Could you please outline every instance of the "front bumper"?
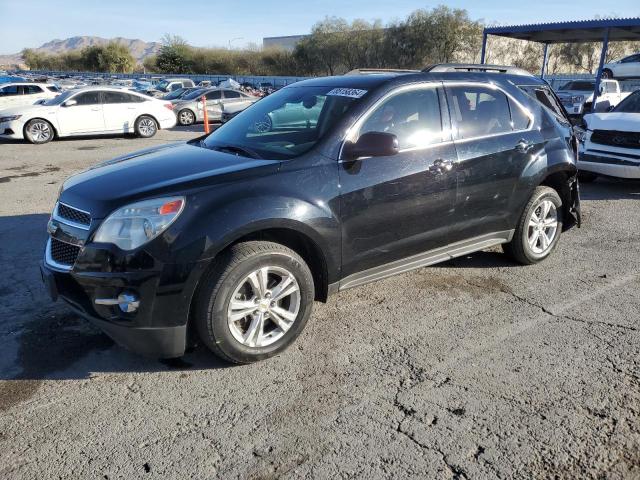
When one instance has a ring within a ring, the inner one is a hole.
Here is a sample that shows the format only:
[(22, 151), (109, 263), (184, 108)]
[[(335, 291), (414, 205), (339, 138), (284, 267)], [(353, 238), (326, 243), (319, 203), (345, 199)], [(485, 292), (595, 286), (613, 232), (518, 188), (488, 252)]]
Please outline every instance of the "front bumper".
[[(203, 262), (179, 264), (162, 264), (143, 251), (138, 255), (121, 255), (117, 248), (98, 244), (83, 245), (73, 266), (64, 266), (51, 260), (51, 239), (47, 245), (44, 259), (40, 265), (42, 279), (52, 300), (62, 299), (75, 311), (102, 330), (121, 346), (136, 353), (157, 358), (172, 358), (182, 356), (187, 346), (188, 328), (191, 301), (198, 281), (207, 263)], [(117, 299), (122, 294), (133, 295), (139, 302), (138, 308), (128, 311), (115, 304), (100, 304), (104, 300)], [(56, 232), (52, 238), (69, 240)]]
[(6, 139), (19, 140), (23, 140), (24, 138), (23, 131), (24, 127), (24, 123), (17, 120), (12, 121), (0, 123), (0, 138)]
[(597, 174), (620, 178), (631, 179), (640, 179), (640, 151), (636, 150), (634, 153), (630, 153), (588, 148), (580, 154), (578, 165), (579, 170), (582, 170)]

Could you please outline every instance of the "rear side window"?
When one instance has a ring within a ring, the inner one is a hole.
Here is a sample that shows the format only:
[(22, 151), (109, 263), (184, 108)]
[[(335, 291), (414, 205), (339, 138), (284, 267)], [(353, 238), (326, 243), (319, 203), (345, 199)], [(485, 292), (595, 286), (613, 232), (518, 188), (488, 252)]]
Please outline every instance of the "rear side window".
[(452, 118), (456, 124), (459, 138), (471, 138), (503, 133), (512, 132), (511, 118), (508, 99), (503, 92), (485, 87), (479, 86), (457, 86), (447, 88), (447, 95)]
[(531, 121), (530, 116), (515, 102), (509, 99), (509, 105), (511, 113), (512, 125), (514, 130), (525, 130), (529, 128)]
[(219, 91), (214, 91), (208, 92), (205, 96), (207, 100), (217, 100), (221, 99), (221, 91), (217, 90)]
[(25, 85), (21, 88), (23, 89), (23, 94), (37, 94), (42, 93), (42, 89), (38, 86), (34, 85)]
[(525, 92), (531, 97), (535, 99), (549, 110), (560, 120), (565, 123), (567, 122), (563, 107), (557, 102), (555, 97), (548, 87), (540, 85), (534, 86), (519, 86), (519, 88)]
[(103, 93), (103, 102), (107, 104), (130, 103), (135, 103), (140, 102), (145, 100), (140, 97), (123, 92), (114, 92), (108, 91)]
[(224, 93), (225, 98), (229, 99), (232, 98), (240, 98), (240, 96), (241, 96), (239, 92), (231, 90), (225, 90)]
[(400, 149), (418, 148), (442, 142), (442, 120), (438, 92), (437, 88), (425, 88), (402, 92), (390, 97), (377, 106), (365, 121), (360, 130), (360, 135), (369, 132), (388, 132), (397, 136)]

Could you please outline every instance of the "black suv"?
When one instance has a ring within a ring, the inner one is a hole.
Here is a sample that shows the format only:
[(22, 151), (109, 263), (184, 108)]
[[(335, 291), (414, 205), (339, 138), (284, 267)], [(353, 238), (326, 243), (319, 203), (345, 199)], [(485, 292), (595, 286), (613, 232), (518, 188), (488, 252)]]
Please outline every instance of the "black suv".
[(324, 301), (334, 292), (501, 244), (508, 255), (525, 265), (541, 261), (553, 252), (562, 231), (580, 222), (576, 174), (576, 143), (571, 125), (553, 92), (544, 81), (518, 71), (440, 66), (421, 72), (358, 74), (308, 80), (286, 87), (263, 99), (208, 136), (183, 143), (160, 146), (111, 160), (67, 179), (51, 217), (42, 274), (52, 298), (60, 297), (123, 346), (141, 353), (161, 357), (179, 357), (197, 336), (214, 352), (228, 361), (243, 363), (263, 359), (282, 351), (298, 336), (309, 318), (314, 300)]

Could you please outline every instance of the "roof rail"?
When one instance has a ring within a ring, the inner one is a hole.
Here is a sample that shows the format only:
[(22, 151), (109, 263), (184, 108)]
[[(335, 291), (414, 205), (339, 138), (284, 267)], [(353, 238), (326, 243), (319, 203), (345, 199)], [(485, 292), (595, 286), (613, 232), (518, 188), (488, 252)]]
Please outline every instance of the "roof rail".
[(493, 65), (483, 64), (474, 64), (452, 63), (447, 64), (436, 64), (425, 67), (421, 72), (473, 72), (496, 73), (529, 76), (534, 76), (529, 72), (520, 68), (512, 66)]
[(373, 68), (360, 68), (349, 71), (344, 75), (369, 75), (378, 74), (395, 73), (399, 74), (404, 73), (420, 73), (420, 70), (404, 69), (395, 69)]

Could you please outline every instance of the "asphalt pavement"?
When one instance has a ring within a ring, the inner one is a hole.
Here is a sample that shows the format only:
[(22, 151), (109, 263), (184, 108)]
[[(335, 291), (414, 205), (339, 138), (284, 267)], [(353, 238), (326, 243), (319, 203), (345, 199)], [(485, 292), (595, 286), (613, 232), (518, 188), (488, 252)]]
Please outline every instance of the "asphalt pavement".
[(141, 358), (124, 350), (60, 303), (50, 303), (41, 285), (38, 268), (46, 238), (46, 224), (61, 182), (71, 174), (102, 161), (143, 147), (196, 137), (202, 128), (164, 130), (151, 140), (115, 137), (62, 140), (39, 146), (16, 142), (0, 145), (0, 479), (255, 478), (640, 478), (640, 182), (601, 180), (582, 186), (584, 227), (565, 233), (555, 254), (540, 265), (525, 267), (512, 264), (496, 248), (340, 293), (325, 304), (316, 304), (306, 329), (292, 348), (275, 358), (254, 365), (229, 367), (200, 347), (179, 360), (159, 361)]

